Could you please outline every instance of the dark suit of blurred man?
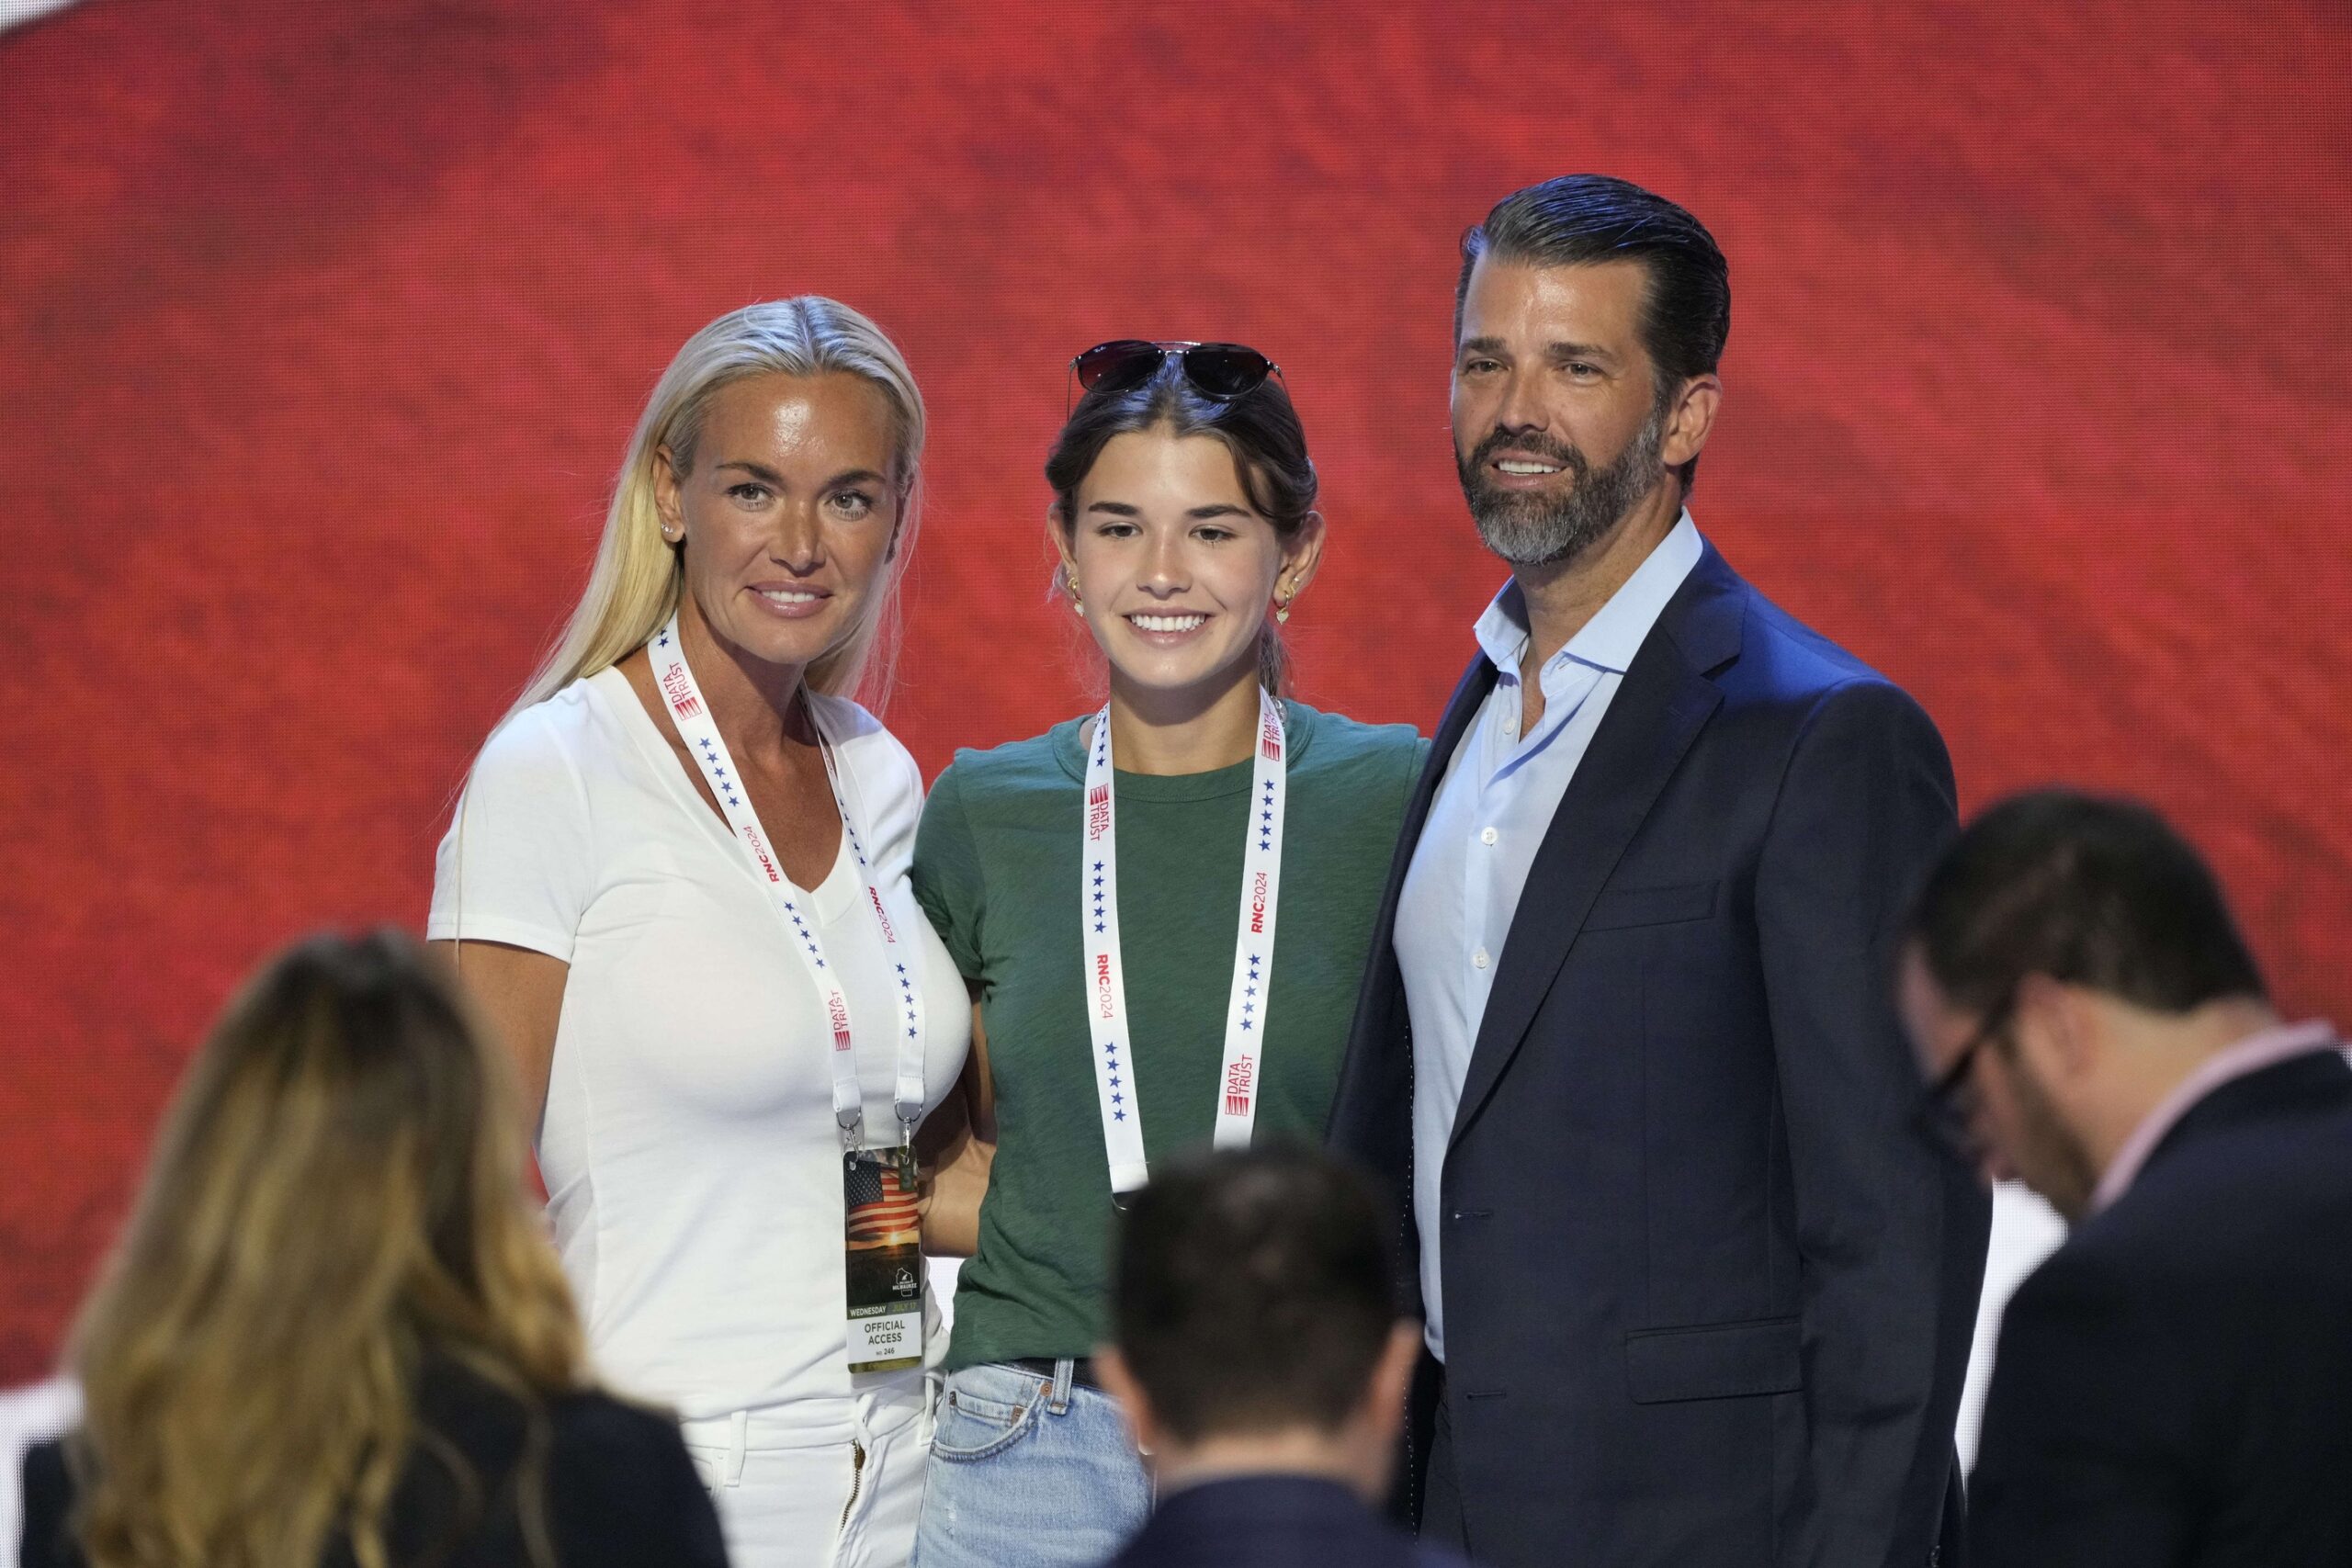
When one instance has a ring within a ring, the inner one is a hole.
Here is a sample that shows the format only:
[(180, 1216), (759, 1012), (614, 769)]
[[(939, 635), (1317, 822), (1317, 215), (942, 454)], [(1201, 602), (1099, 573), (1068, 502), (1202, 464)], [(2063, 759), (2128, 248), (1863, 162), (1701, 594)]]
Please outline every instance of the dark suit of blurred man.
[(1513, 574), (1476, 628), (1480, 649), (1447, 709), (1393, 870), (1332, 1123), (1336, 1145), (1392, 1178), (1440, 1374), (1426, 1381), (1422, 1533), (1503, 1568), (1927, 1564), (1959, 1520), (1951, 1436), (1981, 1275), (1990, 1202), (1967, 1168), (1917, 1130), (1917, 1080), (1884, 983), (1906, 895), (1956, 826), (1951, 772), (1935, 727), (1903, 692), (1763, 600), (1701, 536), (1682, 503), (1716, 407), (1730, 294), (1721, 253), (1690, 214), (1624, 182), (1577, 175), (1510, 197), (1465, 240), (1453, 400), (1457, 463), (1479, 532)]
[(2075, 1225), (2069, 1240), (2018, 1289), (2004, 1311), (1972, 1490), (1973, 1550), (1983, 1568), (2317, 1568), (2352, 1563), (2352, 1069), (2326, 1022), (2282, 1023), (2208, 868), (2157, 817), (2130, 803), (2048, 790), (1999, 804), (1973, 823), (1924, 890), (1903, 964), (1903, 1007), (1940, 1105), (1994, 1175), (2020, 1177)]

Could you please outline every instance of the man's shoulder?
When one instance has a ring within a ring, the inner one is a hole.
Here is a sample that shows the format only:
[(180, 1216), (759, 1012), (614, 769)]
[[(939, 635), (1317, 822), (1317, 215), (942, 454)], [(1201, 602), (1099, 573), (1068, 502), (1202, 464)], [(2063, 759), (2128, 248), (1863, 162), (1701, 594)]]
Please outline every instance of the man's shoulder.
[(2020, 1329), (2074, 1327), (2104, 1337), (2122, 1324), (2165, 1325), (2168, 1335), (2235, 1334), (2259, 1321), (2292, 1322), (2313, 1313), (2352, 1316), (2352, 1111), (2323, 1110), (2307, 1116), (2245, 1122), (2206, 1132), (2154, 1162), (2113, 1205), (2078, 1224), (2066, 1242), (2019, 1287), (2004, 1317)]
[[(1787, 612), (1717, 558), (1713, 591), (1718, 600), (1709, 615), (1738, 617), (1737, 657), (1707, 673), (1725, 705), (1712, 730), (1717, 743), (1747, 754), (1786, 759), (1809, 744), (1815, 756), (1842, 757), (1859, 749), (1891, 754), (1928, 756), (1946, 768), (1940, 734), (1924, 708), (1907, 691), (1865, 660)], [(1713, 637), (1722, 637), (1720, 620)]]
[(1657, 629), (1678, 646), (1683, 659), (1715, 686), (1736, 724), (1718, 728), (1718, 736), (1742, 745), (1781, 745), (1828, 717), (1868, 732), (1884, 722), (1904, 730), (1933, 730), (1922, 706), (1895, 682), (1848, 649), (1781, 607), (1710, 547)]
[[(2325, 1099), (2300, 1106), (2276, 1105), (2256, 1114), (2199, 1122), (2195, 1110), (2175, 1129), (2124, 1195), (2077, 1229), (2067, 1249), (2079, 1249), (2084, 1266), (2198, 1269), (2233, 1274), (2303, 1243), (2342, 1260), (2346, 1288), (2352, 1290), (2352, 1105), (2339, 1088)], [(2324, 1058), (2311, 1066), (2328, 1068), (2335, 1063)]]
[(1766, 683), (1772, 693), (1792, 697), (1817, 696), (1854, 687), (1894, 687), (1894, 682), (1850, 650), (1791, 613), (1725, 565), (1723, 570), (1741, 602), (1741, 657), (1732, 671)]
[(1347, 1562), (1358, 1568), (1464, 1568), (1448, 1555), (1426, 1551), (1342, 1488), (1328, 1481), (1277, 1474), (1232, 1477), (1181, 1489), (1164, 1499), (1146, 1525), (1114, 1562), (1114, 1568), (1288, 1568), (1303, 1562)]

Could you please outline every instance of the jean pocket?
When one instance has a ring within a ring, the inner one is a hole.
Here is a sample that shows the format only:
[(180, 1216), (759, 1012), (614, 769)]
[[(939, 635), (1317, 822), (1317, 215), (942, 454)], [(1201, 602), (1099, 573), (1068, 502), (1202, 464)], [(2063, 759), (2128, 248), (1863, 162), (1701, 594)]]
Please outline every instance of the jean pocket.
[(1035, 1378), (1004, 1370), (980, 1367), (950, 1375), (946, 1380), (933, 1433), (931, 1450), (935, 1457), (953, 1461), (977, 1461), (1004, 1450), (1027, 1435), (1035, 1426), (1046, 1386)]

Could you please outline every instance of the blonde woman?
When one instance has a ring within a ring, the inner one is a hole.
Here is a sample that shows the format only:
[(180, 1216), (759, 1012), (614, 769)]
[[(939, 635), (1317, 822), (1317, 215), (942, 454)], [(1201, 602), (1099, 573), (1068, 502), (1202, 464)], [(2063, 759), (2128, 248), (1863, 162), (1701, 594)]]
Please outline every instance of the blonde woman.
[(579, 1322), (528, 1196), (508, 1065), (486, 1047), (411, 938), (390, 933), (305, 942), (267, 967), (227, 1010), (181, 1085), (124, 1238), (75, 1328), (68, 1359), (86, 1398), (80, 1428), (27, 1454), (26, 1568), (201, 1563), (212, 1568), (413, 1562), (430, 1551), (447, 1568), (529, 1562), (538, 1568), (723, 1563), (718, 1523), (671, 1422), (587, 1389)]
[(560, 1253), (581, 1301), (600, 1369), (619, 1389), (676, 1407), (740, 1567), (902, 1562), (910, 1550), (930, 1434), (921, 1361), (927, 1308), (907, 1157), (916, 1124), (956, 1083), (968, 1043), (969, 1008), (959, 976), (911, 897), (907, 876), (923, 791), (912, 759), (853, 696), (875, 652), (915, 529), (924, 409), (900, 354), (869, 320), (831, 300), (799, 297), (721, 316), (688, 341), (654, 389), (626, 457), (591, 582), (554, 654), (483, 749), (440, 852), (430, 927), (521, 1062)]

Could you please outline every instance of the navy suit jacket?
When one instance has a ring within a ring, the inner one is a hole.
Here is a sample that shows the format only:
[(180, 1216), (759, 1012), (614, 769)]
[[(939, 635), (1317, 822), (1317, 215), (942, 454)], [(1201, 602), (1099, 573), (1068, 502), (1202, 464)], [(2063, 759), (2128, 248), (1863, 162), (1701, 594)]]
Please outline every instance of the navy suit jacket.
[(2290, 1568), (2352, 1563), (2352, 1068), (2334, 1051), (2290, 1059), (2216, 1088), (2166, 1134), (2133, 1183), (2111, 1207), (2084, 1223), (2017, 1292), (2005, 1310), (1972, 1491), (1976, 1557), (1991, 1568)]
[[(1959, 1511), (1952, 1439), (1989, 1227), (1990, 1199), (1974, 1175), (1918, 1130), (1919, 1077), (1891, 1006), (1892, 947), (1914, 885), (1957, 829), (1951, 766), (1935, 727), (1905, 694), (1763, 599), (1709, 546), (1632, 661), (1532, 862), (1476, 1042), (1441, 1178), (1447, 1404), (1471, 1554), (1504, 1568), (1917, 1564), (1953, 1560)], [(1449, 703), (1392, 867), (1332, 1121), (1334, 1145), (1390, 1182), (1415, 1302), (1411, 1036), (1393, 939), (1399, 890), (1439, 781), (1495, 678), (1478, 656)]]
[(1113, 1562), (1111, 1568), (1468, 1568), (1453, 1555), (1421, 1547), (1335, 1482), (1302, 1475), (1263, 1474), (1206, 1482), (1177, 1491), (1162, 1501), (1135, 1540)]

